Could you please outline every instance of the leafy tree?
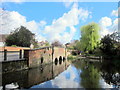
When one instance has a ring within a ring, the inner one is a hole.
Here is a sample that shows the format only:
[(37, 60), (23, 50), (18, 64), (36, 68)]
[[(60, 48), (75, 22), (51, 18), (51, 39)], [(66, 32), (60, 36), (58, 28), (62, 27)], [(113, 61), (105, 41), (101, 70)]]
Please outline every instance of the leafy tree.
[(80, 52), (80, 41), (77, 41), (74, 46), (75, 51), (76, 50), (79, 50)]
[(29, 47), (32, 42), (34, 45), (35, 39), (34, 38), (34, 34), (28, 30), (28, 29), (22, 26), (19, 28), (18, 28), (7, 37), (6, 41), (6, 45), (9, 46), (13, 45), (25, 47)]
[(50, 46), (49, 42), (48, 42), (44, 44), (46, 45), (44, 46)]
[(81, 28), (81, 33), (80, 46), (81, 50), (85, 52), (88, 51), (89, 51), (89, 52), (94, 50), (96, 48), (99, 41), (100, 35), (99, 37), (99, 32), (100, 28), (98, 24), (93, 22), (94, 23), (91, 23), (82, 27)]
[(110, 54), (114, 48), (114, 45), (112, 39), (111, 40), (110, 35), (106, 35), (105, 37), (101, 39), (101, 45), (100, 49), (104, 52), (102, 53), (107, 53), (108, 54), (109, 53)]
[(109, 34), (105, 36), (102, 38), (100, 43), (101, 45), (100, 46), (100, 50), (101, 50), (103, 55), (108, 57), (109, 55), (109, 58), (116, 57), (114, 56), (119, 57), (120, 57), (120, 41), (119, 43), (120, 38), (118, 34), (116, 33), (114, 33), (110, 35)]
[(63, 46), (61, 42), (57, 41), (54, 41), (52, 44), (52, 46), (61, 46), (59, 47)]
[(92, 90), (94, 90), (95, 87), (95, 90), (98, 88), (101, 88), (99, 81), (100, 80), (100, 76), (99, 71), (96, 67), (97, 66), (94, 66), (93, 62), (88, 61), (90, 60), (81, 59), (80, 62), (78, 61), (74, 63), (73, 62), (74, 66), (79, 70), (77, 71), (82, 71), (80, 74), (81, 82), (80, 80), (80, 85), (85, 88), (87, 89), (88, 88), (92, 88)]

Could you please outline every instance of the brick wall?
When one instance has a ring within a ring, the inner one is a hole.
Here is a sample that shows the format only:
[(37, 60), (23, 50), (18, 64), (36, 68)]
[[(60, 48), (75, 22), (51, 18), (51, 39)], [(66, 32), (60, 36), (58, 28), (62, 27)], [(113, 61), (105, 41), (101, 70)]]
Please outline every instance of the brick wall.
[(36, 67), (42, 64), (46, 64), (52, 62), (52, 48), (48, 47), (48, 48), (37, 49), (27, 50), (24, 51), (24, 59), (25, 57), (28, 62), (28, 64), (29, 68)]
[(27, 63), (27, 61), (25, 60), (16, 60), (12, 61), (8, 61), (0, 62), (1, 65), (2, 63), (2, 73), (10, 72), (17, 71), (24, 69), (27, 69), (28, 68)]
[(53, 47), (55, 48), (51, 47), (44, 47), (46, 48), (37, 49), (25, 50), (24, 53), (24, 57), (28, 62), (28, 64), (29, 68), (36, 67), (42, 64), (45, 64), (50, 63), (55, 61), (55, 59), (56, 57), (59, 61), (60, 55), (62, 58), (62, 60), (64, 56), (66, 59), (67, 55), (66, 57), (67, 53), (66, 55), (66, 49), (61, 47)]

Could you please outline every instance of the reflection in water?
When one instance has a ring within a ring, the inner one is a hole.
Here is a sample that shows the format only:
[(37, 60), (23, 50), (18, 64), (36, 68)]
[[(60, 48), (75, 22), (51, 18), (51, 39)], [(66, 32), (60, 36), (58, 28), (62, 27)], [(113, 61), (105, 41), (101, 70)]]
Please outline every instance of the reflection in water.
[(1, 88), (21, 88), (19, 89), (26, 88), (96, 88), (119, 88), (120, 86), (120, 61), (106, 61), (102, 62), (89, 60), (84, 59), (82, 60), (78, 60), (70, 65), (69, 66), (69, 62), (66, 60), (60, 64), (59, 63), (60, 58), (59, 60), (55, 60), (57, 61), (57, 65), (56, 62), (52, 64), (33, 69), (21, 71), (22, 72), (17, 72), (6, 74), (3, 75), (3, 87), (0, 87)]
[(69, 63), (68, 64), (66, 60), (64, 63), (55, 65), (53, 64), (52, 64), (41, 66), (37, 68), (26, 70), (21, 71), (17, 72), (7, 73), (2, 75), (2, 86), (0, 88), (4, 88), (3, 89), (7, 88), (9, 89), (14, 88), (18, 88), (20, 89), (25, 88), (29, 88), (33, 86), (44, 82), (52, 79), (62, 72), (68, 67)]
[(76, 63), (73, 64), (77, 67), (77, 68), (82, 70), (82, 73), (80, 74), (81, 80), (80, 84), (85, 88), (100, 88), (99, 82), (100, 76), (98, 70), (97, 71), (96, 66), (95, 68), (92, 64), (92, 62), (85, 61), (83, 62), (82, 60), (80, 63), (79, 61), (79, 66), (77, 61)]
[(107, 83), (113, 85), (114, 88), (118, 88), (119, 87), (120, 89), (120, 61), (118, 60), (113, 60), (115, 61), (110, 61), (102, 62), (101, 70), (102, 74), (101, 75), (105, 80)]
[(78, 71), (74, 66), (70, 65), (67, 69), (67, 70), (63, 72), (56, 77), (52, 80), (42, 83), (43, 84), (36, 85), (30, 88), (47, 88), (45, 87), (50, 88), (77, 88), (75, 87), (80, 88), (82, 87), (79, 85), (79, 82), (80, 78), (78, 77), (79, 73)]
[(119, 88), (120, 86), (120, 61), (116, 60), (112, 61), (108, 61), (98, 62), (100, 61), (95, 62), (95, 61), (93, 62), (89, 60), (85, 60), (87, 59), (79, 61), (78, 61), (74, 63), (74, 64), (77, 69), (81, 69), (82, 71), (82, 73), (80, 75), (81, 79), (81, 83), (80, 84), (85, 88)]

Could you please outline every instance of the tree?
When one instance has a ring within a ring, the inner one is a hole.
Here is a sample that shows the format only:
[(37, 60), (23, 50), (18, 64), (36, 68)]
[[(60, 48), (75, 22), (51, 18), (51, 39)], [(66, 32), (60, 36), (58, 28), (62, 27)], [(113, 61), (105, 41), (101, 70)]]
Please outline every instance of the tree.
[(60, 42), (56, 40), (56, 42), (55, 40), (52, 44), (52, 46), (61, 46), (59, 47), (63, 46)]
[(112, 39), (111, 40), (110, 35), (106, 35), (105, 37), (101, 39), (101, 47), (100, 48), (103, 52), (104, 53), (109, 53), (109, 55), (112, 51), (114, 47), (114, 45)]
[(101, 39), (100, 46), (100, 50), (101, 50), (103, 55), (107, 57), (109, 56), (109, 58), (116, 57), (120, 57), (120, 44), (119, 39), (120, 39), (117, 33), (112, 33), (110, 36), (109, 34), (105, 36)]
[(32, 42), (34, 46), (35, 38), (34, 37), (35, 35), (26, 28), (22, 26), (19, 28), (18, 28), (7, 37), (6, 41), (6, 45), (9, 46), (13, 45), (25, 47), (29, 47)]
[(91, 23), (87, 25), (81, 27), (81, 33), (80, 46), (81, 50), (85, 52), (88, 51), (89, 51), (89, 52), (94, 50), (96, 48), (99, 41), (100, 36), (99, 33), (100, 28), (98, 24), (93, 22), (94, 23)]
[(46, 42), (45, 44), (46, 48), (48, 46), (50, 46), (49, 42)]
[(80, 51), (80, 41), (77, 41), (74, 46), (74, 49)]
[(100, 77), (99, 70), (94, 64), (94, 63), (88, 60), (81, 59), (80, 63), (79, 61), (78, 61), (72, 64), (78, 69), (78, 72), (81, 71), (83, 72), (80, 72), (80, 77), (81, 78), (80, 81), (81, 79), (80, 84), (83, 88), (92, 88), (92, 90), (94, 90), (94, 87), (96, 89), (97, 88), (101, 88), (99, 80), (100, 80)]

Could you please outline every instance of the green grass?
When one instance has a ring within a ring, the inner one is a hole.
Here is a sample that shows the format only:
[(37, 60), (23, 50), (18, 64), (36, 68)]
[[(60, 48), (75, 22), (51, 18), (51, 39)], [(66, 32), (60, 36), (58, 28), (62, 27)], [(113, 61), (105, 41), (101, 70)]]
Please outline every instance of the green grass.
[(77, 58), (77, 56), (71, 55), (70, 55), (66, 58), (69, 60), (76, 60)]

